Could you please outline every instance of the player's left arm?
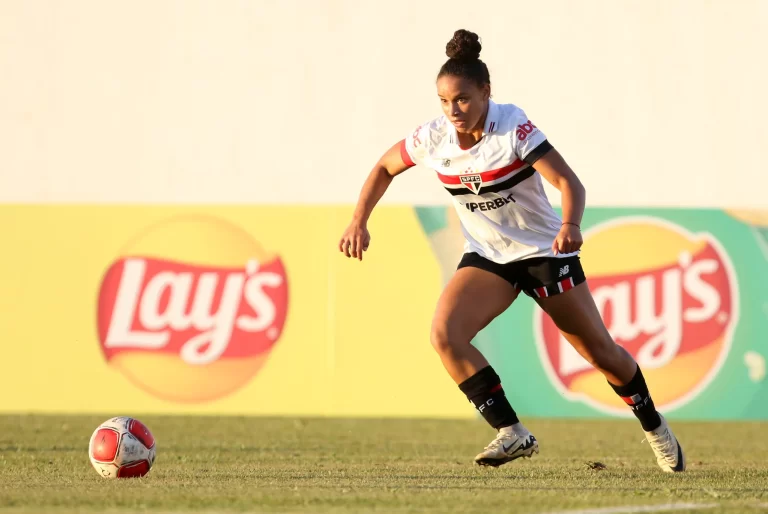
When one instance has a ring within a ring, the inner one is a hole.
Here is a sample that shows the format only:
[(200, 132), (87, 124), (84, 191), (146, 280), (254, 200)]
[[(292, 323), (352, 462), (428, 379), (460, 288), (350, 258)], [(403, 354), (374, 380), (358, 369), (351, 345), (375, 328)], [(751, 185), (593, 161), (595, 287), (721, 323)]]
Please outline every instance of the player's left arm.
[(552, 247), (554, 253), (568, 253), (577, 251), (583, 243), (583, 239), (580, 230), (581, 221), (585, 206), (585, 188), (577, 176), (557, 150), (551, 147), (533, 163), (534, 169), (546, 179), (552, 185), (561, 192), (562, 216), (563, 223)]
[(553, 253), (569, 253), (577, 251), (581, 246), (583, 241), (580, 229), (581, 220), (585, 205), (585, 189), (576, 175), (557, 150), (553, 148), (545, 135), (528, 117), (522, 109), (518, 108), (513, 114), (515, 128), (511, 134), (511, 139), (514, 150), (518, 158), (529, 164), (551, 184), (561, 192), (562, 216), (562, 224), (559, 232), (552, 245)]
[(555, 148), (550, 148), (543, 156), (536, 160), (532, 167), (540, 174), (562, 194), (563, 223), (572, 223), (580, 225), (585, 205), (585, 188), (575, 173)]

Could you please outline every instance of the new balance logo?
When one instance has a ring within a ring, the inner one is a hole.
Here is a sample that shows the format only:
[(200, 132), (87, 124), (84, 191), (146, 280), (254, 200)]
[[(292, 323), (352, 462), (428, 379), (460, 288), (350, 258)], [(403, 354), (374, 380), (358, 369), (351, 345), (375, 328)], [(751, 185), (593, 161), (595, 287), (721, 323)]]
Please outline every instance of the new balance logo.
[(566, 265), (560, 269), (559, 273), (559, 277), (562, 277), (568, 274), (569, 272), (569, 265)]

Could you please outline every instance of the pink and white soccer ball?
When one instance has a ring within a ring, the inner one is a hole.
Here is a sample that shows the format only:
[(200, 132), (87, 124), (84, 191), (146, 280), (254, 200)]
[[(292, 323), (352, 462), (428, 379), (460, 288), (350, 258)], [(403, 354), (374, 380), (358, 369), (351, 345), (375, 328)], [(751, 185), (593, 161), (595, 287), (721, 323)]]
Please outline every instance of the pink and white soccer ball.
[(149, 472), (155, 462), (156, 452), (155, 439), (146, 426), (138, 420), (130, 417), (114, 417), (101, 424), (92, 434), (89, 445), (89, 457), (92, 465), (100, 475), (106, 478), (128, 478), (144, 476)]

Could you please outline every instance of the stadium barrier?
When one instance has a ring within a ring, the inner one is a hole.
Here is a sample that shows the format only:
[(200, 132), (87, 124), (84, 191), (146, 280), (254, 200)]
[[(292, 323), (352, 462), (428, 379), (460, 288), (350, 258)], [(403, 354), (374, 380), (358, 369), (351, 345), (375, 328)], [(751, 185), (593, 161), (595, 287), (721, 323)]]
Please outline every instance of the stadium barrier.
[[(4, 342), (4, 358), (0, 360), (1, 412), (90, 412), (337, 416), (472, 417), (476, 413), (444, 371), (428, 340), (433, 308), (462, 251), (462, 237), (452, 208), (380, 206), (371, 221), (372, 244), (362, 263), (343, 258), (336, 247), (352, 207), (286, 206), (4, 205), (0, 207), (0, 237), (6, 250), (0, 256), (0, 336)], [(659, 408), (673, 418), (767, 419), (768, 415), (766, 371), (768, 312), (768, 213), (694, 209), (593, 209), (585, 212), (583, 262), (590, 286), (610, 331), (640, 362)], [(531, 299), (523, 296), (474, 340), (498, 371), (520, 415), (594, 417), (631, 415), (600, 376), (567, 345)]]

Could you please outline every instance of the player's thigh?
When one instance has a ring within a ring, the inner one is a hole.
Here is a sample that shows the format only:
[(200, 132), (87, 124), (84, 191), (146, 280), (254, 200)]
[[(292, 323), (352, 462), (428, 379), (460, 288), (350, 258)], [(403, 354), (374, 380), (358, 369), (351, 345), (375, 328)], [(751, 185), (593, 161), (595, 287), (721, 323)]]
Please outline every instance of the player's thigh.
[(613, 342), (604, 324), (587, 285), (585, 274), (578, 256), (571, 257), (534, 259), (521, 263), (520, 283), (524, 291), (533, 298), (550, 317), (563, 335), (575, 348), (579, 353), (586, 357), (592, 352), (610, 348)]
[(544, 298), (536, 298), (537, 303), (552, 320), (558, 328), (569, 341), (576, 342), (581, 346), (600, 346), (614, 343), (602, 319), (586, 282), (582, 283), (565, 292)]
[(478, 332), (509, 307), (516, 298), (519, 292), (509, 281), (490, 271), (474, 267), (462, 267), (457, 270), (445, 288), (437, 304), (432, 325), (433, 340), (437, 338), (444, 343), (468, 343)]

